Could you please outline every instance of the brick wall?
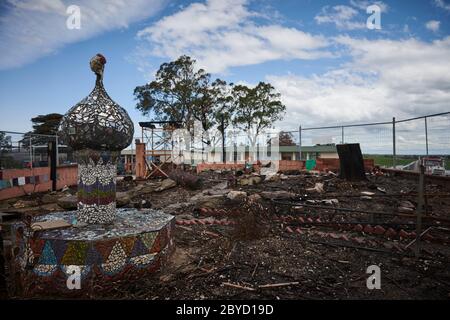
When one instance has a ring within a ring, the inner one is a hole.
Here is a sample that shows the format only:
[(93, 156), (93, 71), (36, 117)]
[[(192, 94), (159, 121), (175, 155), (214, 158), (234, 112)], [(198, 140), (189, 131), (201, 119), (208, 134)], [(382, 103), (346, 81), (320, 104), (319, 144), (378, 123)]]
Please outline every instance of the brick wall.
[(281, 160), (279, 161), (278, 162), (278, 171), (282, 172), (289, 171), (297, 171), (304, 170), (305, 168), (305, 163), (304, 161), (292, 160)]
[[(244, 163), (201, 163), (197, 165), (197, 173), (208, 170), (244, 170)], [(316, 166), (313, 170), (326, 171), (338, 171), (340, 167), (339, 159), (329, 158), (316, 158)], [(294, 171), (298, 171), (305, 170), (305, 161), (293, 160), (278, 160), (278, 172)], [(371, 171), (374, 166), (374, 159), (364, 159), (364, 166), (366, 171)], [(258, 171), (258, 167), (254, 166), (257, 171)]]
[[(323, 158), (317, 158), (316, 161), (316, 165), (315, 170), (324, 171), (336, 171), (340, 169), (340, 163), (339, 159)], [(364, 166), (366, 171), (371, 171), (374, 167), (374, 159), (364, 159)]]
[[(41, 167), (43, 168), (23, 169), (8, 169), (0, 171), (0, 200), (18, 197), (29, 193), (50, 191), (52, 187), (52, 183), (50, 179), (50, 167)], [(65, 185), (72, 186), (77, 184), (77, 165), (70, 165), (68, 166), (62, 166), (57, 168), (57, 189), (62, 189)]]

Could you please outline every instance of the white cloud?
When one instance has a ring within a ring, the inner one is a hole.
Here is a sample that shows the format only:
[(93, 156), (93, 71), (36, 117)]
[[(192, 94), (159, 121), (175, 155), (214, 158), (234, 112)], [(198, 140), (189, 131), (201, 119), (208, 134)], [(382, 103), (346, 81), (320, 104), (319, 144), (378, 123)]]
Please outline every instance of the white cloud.
[(450, 37), (428, 43), (416, 39), (398, 40), (377, 40), (357, 39), (345, 36), (334, 39), (348, 51), (352, 61), (325, 73), (306, 77), (298, 75), (268, 76), (267, 78), (280, 92), (287, 107), (287, 113), (282, 127), (295, 128), (301, 123), (305, 125), (327, 125), (365, 121), (388, 121), (393, 116), (400, 118), (448, 111), (450, 95), (450, 74), (445, 70), (450, 70)]
[(145, 59), (146, 55), (154, 55), (174, 59), (182, 54), (187, 54), (197, 59), (200, 66), (206, 68), (209, 72), (216, 73), (224, 72), (230, 67), (255, 64), (278, 59), (314, 59), (333, 55), (323, 50), (329, 44), (323, 36), (314, 36), (295, 28), (287, 28), (280, 25), (267, 23), (258, 25), (254, 22), (254, 18), (264, 19), (265, 15), (247, 9), (247, 0), (208, 0), (204, 3), (193, 3), (175, 14), (165, 17), (154, 24), (140, 31), (137, 36), (143, 40), (139, 49), (141, 58)]
[(439, 30), (440, 26), (440, 21), (433, 20), (429, 20), (425, 25), (427, 29), (433, 32), (437, 32)]
[(362, 29), (366, 28), (365, 19), (354, 20), (358, 15), (358, 11), (350, 6), (341, 5), (337, 5), (332, 7), (327, 6), (323, 7), (320, 13), (314, 17), (315, 21), (319, 24), (335, 24), (337, 28), (342, 29), (352, 30), (357, 29)]
[(383, 13), (385, 13), (389, 10), (389, 6), (385, 3), (381, 1), (358, 0), (350, 0), (350, 4), (355, 7), (365, 12), (368, 6), (374, 5), (378, 5)]
[(443, 0), (434, 0), (434, 4), (438, 7), (447, 11), (450, 11), (450, 4), (448, 4)]
[[(2, 53), (0, 59), (0, 70), (20, 66), (52, 53), (68, 44), (87, 39), (107, 31), (119, 28), (125, 28), (131, 23), (148, 17), (159, 11), (166, 1), (162, 0), (136, 0), (131, 2), (124, 0), (98, 1), (81, 0), (77, 1), (47, 0), (8, 0), (8, 9), (0, 14), (0, 49)], [(81, 29), (70, 30), (66, 28), (66, 8), (70, 5), (78, 5), (81, 10)]]

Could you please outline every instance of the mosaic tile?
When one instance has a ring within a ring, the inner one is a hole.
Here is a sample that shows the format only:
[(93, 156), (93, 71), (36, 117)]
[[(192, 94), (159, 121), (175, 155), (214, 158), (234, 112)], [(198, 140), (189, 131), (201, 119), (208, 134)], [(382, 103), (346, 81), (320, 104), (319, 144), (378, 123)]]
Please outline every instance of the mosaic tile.
[(134, 246), (134, 242), (136, 241), (136, 237), (126, 237), (122, 239), (121, 238), (120, 242), (127, 256), (130, 254)]
[(19, 177), (18, 180), (18, 185), (21, 186), (25, 185), (25, 177)]
[(130, 257), (133, 257), (143, 255), (148, 253), (148, 249), (147, 248), (139, 238), (135, 240), (134, 246), (131, 252)]
[(51, 244), (57, 260), (57, 263), (61, 263), (61, 261), (67, 249), (67, 243), (66, 241), (56, 240), (51, 240)]
[(33, 268), (33, 272), (41, 276), (51, 276), (58, 268), (58, 266), (56, 265), (50, 265), (42, 264), (38, 264)]
[(36, 239), (31, 241), (30, 240), (30, 245), (32, 252), (33, 250), (34, 255), (40, 255), (43, 249), (45, 244), (45, 240), (41, 239)]
[(107, 261), (102, 256), (94, 247), (95, 246), (90, 246), (90, 247), (87, 254), (85, 263), (88, 265), (100, 265), (103, 261)]
[(8, 184), (6, 180), (0, 180), (0, 189), (3, 189), (8, 188)]
[(102, 261), (106, 261), (110, 254), (115, 243), (114, 239), (109, 241), (102, 241), (100, 242), (95, 244), (95, 248), (98, 253), (102, 256)]
[(44, 265), (55, 265), (57, 264), (57, 260), (51, 245), (50, 241), (46, 241), (43, 249), (39, 259), (39, 264)]
[(130, 259), (130, 263), (131, 263), (137, 267), (142, 268), (148, 266), (155, 258), (156, 254), (147, 254), (145, 255), (136, 256), (131, 258)]
[(65, 252), (63, 257), (61, 261), (62, 264), (71, 265), (83, 265), (85, 264), (85, 260), (88, 249), (88, 244), (82, 241), (70, 241)]
[(117, 241), (112, 250), (106, 262), (107, 263), (102, 264), (102, 268), (105, 273), (108, 274), (114, 274), (118, 272), (123, 268), (126, 263), (127, 256), (121, 245), (119, 241)]
[(157, 238), (157, 233), (153, 232), (149, 232), (142, 234), (140, 237), (141, 240), (147, 248), (149, 250), (151, 249), (154, 243), (156, 236)]

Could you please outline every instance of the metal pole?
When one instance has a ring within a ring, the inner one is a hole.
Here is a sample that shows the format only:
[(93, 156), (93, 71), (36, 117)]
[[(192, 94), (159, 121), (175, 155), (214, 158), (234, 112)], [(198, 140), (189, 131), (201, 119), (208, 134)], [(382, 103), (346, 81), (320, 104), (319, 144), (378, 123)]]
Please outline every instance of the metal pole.
[(224, 120), (224, 116), (222, 113), (221, 117), (221, 121), (222, 137), (222, 162), (225, 163), (226, 163), (226, 154), (225, 139), (225, 135)]
[(424, 117), (425, 127), (425, 131), (426, 147), (426, 154), (428, 157), (429, 152), (428, 147), (428, 136), (427, 121), (427, 117)]
[(34, 168), (33, 167), (33, 158), (32, 143), (32, 137), (30, 134), (29, 140), (30, 156), (30, 169)]
[(59, 166), (59, 141), (58, 136), (55, 136), (56, 144), (56, 166)]
[(302, 128), (300, 124), (299, 129), (299, 160), (302, 160), (302, 156), (301, 152), (302, 148)]
[(396, 166), (396, 136), (395, 125), (396, 121), (394, 116), (392, 122), (393, 142), (393, 166), (394, 170)]
[(422, 231), (422, 217), (424, 201), (424, 177), (425, 169), (424, 164), (420, 165), (419, 187), (418, 194), (419, 192), (418, 199), (418, 203), (416, 211), (417, 216), (416, 229), (416, 239), (415, 254), (416, 258), (418, 258), (420, 254), (420, 239)]
[(341, 133), (342, 137), (341, 144), (344, 144), (344, 126), (342, 126), (341, 129)]

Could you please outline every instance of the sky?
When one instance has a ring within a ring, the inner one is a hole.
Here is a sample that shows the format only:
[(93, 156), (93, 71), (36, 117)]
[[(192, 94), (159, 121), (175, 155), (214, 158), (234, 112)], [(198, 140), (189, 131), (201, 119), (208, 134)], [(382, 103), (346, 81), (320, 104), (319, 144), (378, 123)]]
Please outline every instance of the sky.
[[(128, 111), (136, 127), (135, 137), (141, 135), (137, 122), (149, 120), (135, 109), (134, 88), (152, 80), (161, 63), (171, 61), (183, 54), (189, 55), (214, 78), (220, 78), (230, 82), (254, 85), (261, 81), (270, 82), (281, 95), (286, 111), (285, 118), (276, 125), (286, 130), (312, 126), (391, 120), (394, 115), (398, 119), (450, 111), (450, 0), (390, 1), (344, 0), (338, 1), (300, 0), (199, 0), (195, 1), (143, 0), (112, 0), (108, 1), (70, 0), (7, 0), (0, 3), (0, 130), (25, 132), (31, 129), (30, 119), (36, 115), (56, 112), (63, 114), (87, 95), (93, 87), (95, 78), (89, 67), (89, 58), (100, 52), (107, 58), (104, 79), (105, 87), (112, 98)], [(67, 28), (68, 7), (76, 4), (80, 9), (80, 29)], [(380, 10), (380, 29), (368, 28), (366, 23), (371, 14), (366, 12), (367, 7), (376, 4)]]

